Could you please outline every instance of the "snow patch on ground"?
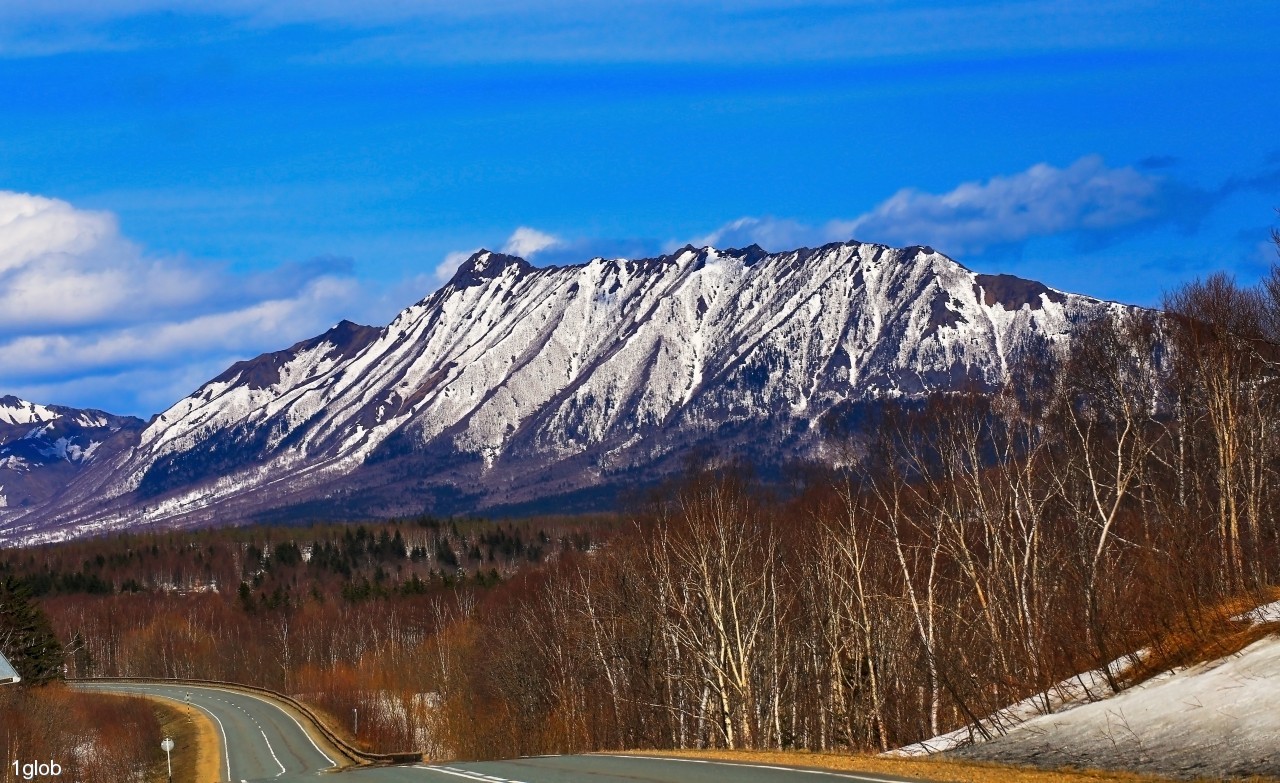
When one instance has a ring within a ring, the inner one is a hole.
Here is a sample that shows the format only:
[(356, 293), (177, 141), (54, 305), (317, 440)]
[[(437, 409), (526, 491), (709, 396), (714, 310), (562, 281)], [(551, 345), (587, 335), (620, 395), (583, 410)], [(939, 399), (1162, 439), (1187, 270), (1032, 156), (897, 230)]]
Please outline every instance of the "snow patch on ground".
[[(1125, 769), (1182, 778), (1218, 778), (1255, 775), (1280, 777), (1280, 634), (1273, 634), (1226, 658), (1164, 673), (1116, 694), (1108, 688), (1100, 670), (1079, 675), (1042, 694), (1009, 707), (983, 721), (982, 729), (967, 727), (885, 755), (910, 756), (946, 751), (956, 756), (1022, 765)], [(1238, 617), (1258, 623), (1280, 623), (1280, 601), (1259, 607)], [(1112, 663), (1121, 673), (1127, 662)]]
[[(881, 755), (901, 757), (913, 757), (948, 751), (1004, 735), (1040, 716), (1061, 712), (1079, 705), (1104, 699), (1114, 694), (1103, 668), (1079, 674), (1057, 684), (1044, 693), (1038, 694), (1005, 708), (982, 720), (980, 724), (967, 726), (927, 740), (890, 751)], [(1124, 678), (1134, 662), (1129, 656), (1112, 662), (1107, 666), (1114, 678)], [(1146, 657), (1146, 651), (1141, 651), (1135, 656), (1138, 663)]]
[(1280, 637), (1270, 635), (1232, 656), (1156, 677), (1110, 698), (1028, 720), (1005, 736), (958, 750), (957, 755), (996, 761), (1051, 766), (1074, 766), (1131, 769), (1184, 778), (1198, 778), (1255, 775), (1280, 776), (1280, 641)]
[(1233, 619), (1240, 620), (1248, 620), (1255, 623), (1263, 623), (1280, 622), (1280, 601), (1276, 601), (1268, 604), (1262, 605), (1250, 611), (1238, 616)]

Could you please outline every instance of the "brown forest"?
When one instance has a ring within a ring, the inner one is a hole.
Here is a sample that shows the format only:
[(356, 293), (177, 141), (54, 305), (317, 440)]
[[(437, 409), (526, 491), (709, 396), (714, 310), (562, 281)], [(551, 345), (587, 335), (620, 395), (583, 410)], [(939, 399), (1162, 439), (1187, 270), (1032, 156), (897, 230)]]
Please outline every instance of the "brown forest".
[(618, 518), (533, 520), (502, 525), (425, 519), (355, 528), (262, 528), (127, 536), (0, 553), (0, 576), (19, 575), (35, 591), (66, 647), (70, 674), (232, 679), (285, 691), (318, 706), (348, 729), (353, 708), (361, 714), (358, 741), (382, 750), (419, 748), (436, 757), (486, 757), (608, 749), (709, 747), (880, 750), (928, 738), (1048, 689), (1065, 677), (1187, 634), (1206, 633), (1205, 610), (1266, 591), (1280, 577), (1280, 528), (1274, 515), (1280, 403), (1280, 270), (1252, 289), (1216, 276), (1170, 295), (1165, 314), (1123, 315), (1086, 327), (1070, 343), (1030, 352), (998, 393), (963, 392), (865, 410), (857, 436), (831, 436), (839, 470), (800, 471), (785, 490), (739, 469), (699, 470)]

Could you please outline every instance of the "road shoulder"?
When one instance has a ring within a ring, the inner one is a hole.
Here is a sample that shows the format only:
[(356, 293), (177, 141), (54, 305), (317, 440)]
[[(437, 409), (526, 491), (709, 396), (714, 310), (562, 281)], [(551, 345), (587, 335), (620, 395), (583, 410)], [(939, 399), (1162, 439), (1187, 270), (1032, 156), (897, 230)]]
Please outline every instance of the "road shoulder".
[(678, 759), (719, 761), (757, 765), (777, 765), (800, 769), (888, 776), (909, 780), (931, 780), (955, 783), (1084, 783), (1155, 783), (1169, 779), (1155, 776), (1092, 770), (1044, 770), (989, 763), (933, 758), (900, 759), (856, 754), (823, 753), (800, 751), (674, 750), (639, 750), (601, 754), (606, 755), (628, 755)]

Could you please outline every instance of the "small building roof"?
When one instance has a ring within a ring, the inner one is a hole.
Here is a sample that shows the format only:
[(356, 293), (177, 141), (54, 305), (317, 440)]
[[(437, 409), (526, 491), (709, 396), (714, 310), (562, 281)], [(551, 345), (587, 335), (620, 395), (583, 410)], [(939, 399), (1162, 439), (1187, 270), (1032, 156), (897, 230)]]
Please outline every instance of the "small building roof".
[(17, 672), (6, 658), (0, 653), (0, 684), (15, 683), (21, 679)]

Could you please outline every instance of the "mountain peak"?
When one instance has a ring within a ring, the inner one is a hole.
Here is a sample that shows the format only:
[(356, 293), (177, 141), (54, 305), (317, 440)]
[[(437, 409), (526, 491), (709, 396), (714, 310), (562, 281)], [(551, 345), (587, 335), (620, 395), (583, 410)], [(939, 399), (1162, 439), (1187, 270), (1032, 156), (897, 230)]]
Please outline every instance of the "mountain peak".
[(725, 255), (736, 257), (741, 259), (746, 266), (750, 266), (765, 258), (767, 258), (770, 254), (756, 243), (752, 244), (742, 248), (731, 248), (724, 251)]
[(478, 285), (501, 276), (507, 268), (515, 267), (518, 273), (523, 273), (533, 268), (524, 258), (491, 251), (482, 248), (461, 264), (451, 281), (457, 287), (462, 288)]

